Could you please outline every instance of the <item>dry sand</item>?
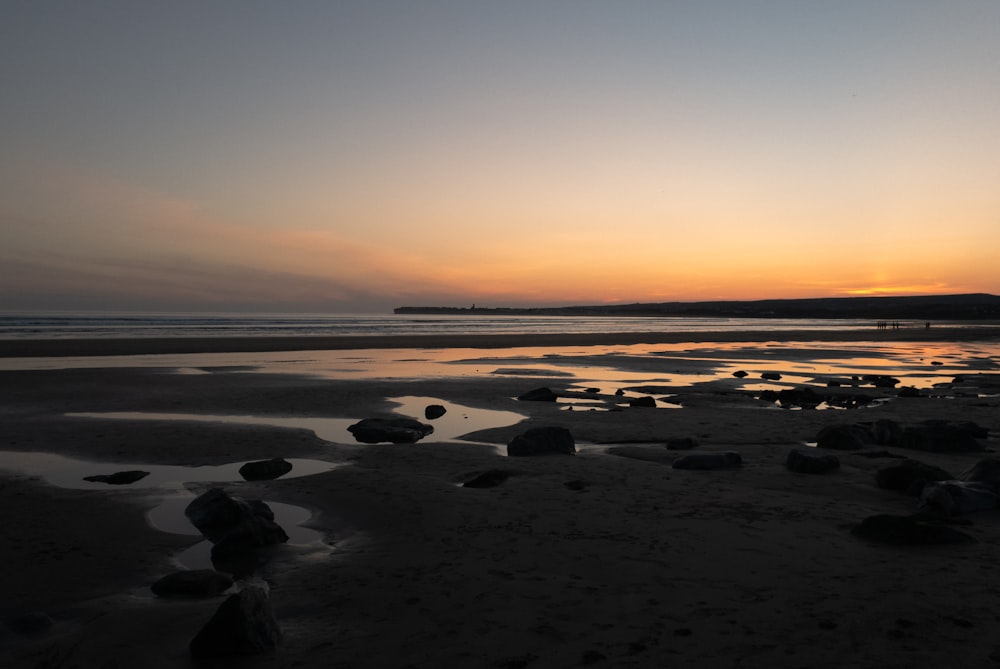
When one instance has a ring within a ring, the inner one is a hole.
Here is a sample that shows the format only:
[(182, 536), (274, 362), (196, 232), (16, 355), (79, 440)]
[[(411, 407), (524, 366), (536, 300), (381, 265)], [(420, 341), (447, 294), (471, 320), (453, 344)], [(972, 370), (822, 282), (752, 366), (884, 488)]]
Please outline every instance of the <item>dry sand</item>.
[[(0, 471), (4, 539), (0, 544), (4, 619), (29, 611), (44, 611), (55, 623), (47, 633), (29, 638), (0, 629), (0, 666), (9, 667), (606, 667), (692, 666), (697, 667), (983, 667), (1000, 664), (997, 572), (1000, 568), (1000, 511), (973, 513), (966, 529), (980, 541), (970, 546), (894, 547), (860, 541), (849, 533), (850, 526), (872, 513), (912, 513), (915, 499), (875, 487), (872, 473), (886, 461), (844, 452), (840, 472), (819, 476), (788, 473), (783, 464), (788, 451), (828, 424), (889, 418), (909, 423), (928, 418), (976, 421), (997, 434), (1000, 399), (976, 395), (894, 400), (876, 408), (847, 411), (782, 411), (721, 388), (688, 391), (686, 408), (590, 412), (510, 399), (537, 385), (563, 389), (573, 379), (497, 376), (405, 381), (339, 380), (247, 373), (176, 375), (153, 369), (114, 368), (0, 372), (3, 449), (70, 454), (100, 462), (215, 464), (277, 456), (331, 460), (345, 465), (316, 476), (223, 486), (234, 494), (307, 506), (332, 552), (282, 547), (263, 570), (285, 638), (277, 653), (205, 664), (190, 661), (186, 645), (222, 600), (166, 601), (148, 595), (148, 584), (176, 568), (171, 557), (197, 539), (153, 530), (144, 516), (158, 502), (153, 492), (65, 490), (25, 475)], [(354, 417), (389, 414), (386, 396), (431, 395), (466, 405), (523, 412), (525, 422), (476, 435), (499, 445), (532, 425), (565, 425), (580, 442), (631, 442), (652, 460), (618, 457), (589, 446), (573, 457), (505, 458), (491, 447), (426, 440), (415, 445), (327, 443), (306, 430), (175, 421), (108, 421), (65, 416), (70, 412), (136, 411)], [(711, 472), (673, 470), (663, 441), (688, 435), (700, 441), (699, 451), (738, 450), (745, 460), (741, 469)], [(504, 484), (492, 489), (464, 489), (457, 484), (495, 467), (514, 472)], [(959, 473), (981, 456), (901, 452)]]

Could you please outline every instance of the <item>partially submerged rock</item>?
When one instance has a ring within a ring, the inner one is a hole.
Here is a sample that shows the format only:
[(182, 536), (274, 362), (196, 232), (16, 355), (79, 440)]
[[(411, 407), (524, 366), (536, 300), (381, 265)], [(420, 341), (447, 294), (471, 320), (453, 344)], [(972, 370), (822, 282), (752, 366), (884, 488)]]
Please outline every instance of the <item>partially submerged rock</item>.
[(160, 597), (168, 598), (173, 597), (196, 598), (214, 597), (220, 595), (230, 588), (234, 582), (231, 576), (215, 570), (202, 569), (175, 572), (163, 577), (152, 584), (151, 589), (153, 593)]
[(508, 456), (531, 456), (555, 454), (567, 454), (571, 455), (576, 453), (575, 441), (569, 430), (563, 427), (549, 426), (532, 428), (519, 435), (515, 436), (508, 444)]
[(411, 418), (400, 417), (398, 418), (366, 418), (348, 427), (348, 429), (359, 442), (372, 444), (381, 442), (400, 443), (415, 443), (435, 430), (432, 426), (428, 425)]
[(114, 485), (125, 485), (133, 483), (149, 475), (149, 472), (138, 470), (130, 470), (126, 471), (122, 471), (107, 475), (99, 475), (87, 476), (82, 480), (93, 482), (99, 482)]
[(250, 481), (255, 480), (271, 480), (276, 479), (292, 470), (293, 465), (282, 458), (274, 458), (266, 460), (245, 463), (239, 470), (240, 475), (246, 480)]
[(446, 408), (442, 405), (436, 404), (432, 404), (425, 407), (424, 414), (426, 419), (433, 420), (442, 416), (447, 412)]
[(521, 401), (534, 401), (555, 402), (559, 396), (548, 387), (542, 387), (527, 392), (517, 397), (517, 399)]
[(281, 630), (273, 613), (266, 587), (248, 584), (239, 592), (228, 597), (212, 617), (191, 641), (189, 647), (193, 658), (210, 658), (243, 655), (265, 654), (276, 649), (282, 638)]
[(740, 467), (742, 463), (742, 457), (738, 452), (732, 451), (708, 452), (690, 454), (682, 456), (673, 462), (672, 466), (676, 469), (697, 470), (716, 470)]
[(232, 571), (244, 572), (253, 568), (249, 556), (255, 549), (288, 542), (288, 535), (274, 520), (274, 514), (266, 504), (259, 500), (248, 501), (229, 495), (219, 488), (213, 488), (192, 501), (185, 510), (185, 514), (200, 532), (214, 544), (211, 553), (213, 562), (224, 562), (232, 566)]

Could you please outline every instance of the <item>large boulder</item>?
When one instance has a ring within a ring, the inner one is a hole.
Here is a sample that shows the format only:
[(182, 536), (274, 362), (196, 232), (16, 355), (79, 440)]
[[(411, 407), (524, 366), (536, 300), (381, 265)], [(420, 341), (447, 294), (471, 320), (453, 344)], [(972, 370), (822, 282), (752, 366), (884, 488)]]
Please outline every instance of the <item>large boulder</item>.
[(402, 443), (414, 443), (434, 431), (434, 427), (410, 418), (401, 417), (399, 418), (366, 418), (348, 427), (348, 429), (359, 442), (371, 444), (385, 442), (397, 444)]
[(676, 469), (691, 470), (716, 470), (740, 467), (742, 463), (742, 457), (738, 452), (732, 451), (706, 452), (689, 454), (680, 457), (673, 462), (672, 467)]
[(192, 656), (197, 659), (270, 653), (279, 645), (282, 636), (280, 628), (273, 613), (266, 587), (248, 584), (239, 592), (228, 597), (220, 606), (213, 616), (190, 642), (189, 648)]
[(792, 449), (788, 454), (786, 461), (786, 468), (790, 471), (798, 473), (815, 474), (825, 473), (839, 469), (840, 462), (836, 455), (817, 449)]
[(881, 488), (901, 491), (913, 496), (919, 496), (925, 485), (931, 482), (950, 480), (954, 478), (951, 474), (941, 468), (912, 459), (905, 459), (880, 469), (875, 473), (876, 484)]
[(817, 436), (817, 447), (826, 449), (841, 450), (856, 450), (864, 448), (871, 444), (871, 438), (869, 433), (865, 428), (855, 425), (831, 425), (821, 429)]
[(212, 554), (213, 561), (224, 561), (233, 564), (240, 562), (239, 558), (246, 555), (255, 549), (288, 542), (288, 535), (274, 520), (273, 511), (261, 500), (248, 501), (229, 495), (219, 488), (213, 488), (192, 501), (185, 510), (185, 514), (196, 528), (213, 543)]
[(163, 577), (152, 584), (151, 589), (153, 593), (160, 597), (168, 598), (172, 597), (195, 598), (211, 597), (220, 595), (230, 588), (234, 582), (231, 576), (215, 570), (204, 569), (174, 572)]
[(292, 470), (293, 465), (282, 458), (271, 458), (273, 459), (245, 463), (239, 470), (240, 475), (246, 480), (271, 480), (276, 479)]
[(927, 483), (923, 488), (920, 495), (920, 510), (949, 516), (996, 508), (1000, 505), (1000, 494), (989, 485), (982, 483), (951, 480)]
[(575, 441), (569, 430), (563, 427), (549, 426), (532, 428), (519, 435), (515, 436), (508, 444), (508, 456), (531, 456), (555, 454), (567, 454), (571, 455), (576, 453)]

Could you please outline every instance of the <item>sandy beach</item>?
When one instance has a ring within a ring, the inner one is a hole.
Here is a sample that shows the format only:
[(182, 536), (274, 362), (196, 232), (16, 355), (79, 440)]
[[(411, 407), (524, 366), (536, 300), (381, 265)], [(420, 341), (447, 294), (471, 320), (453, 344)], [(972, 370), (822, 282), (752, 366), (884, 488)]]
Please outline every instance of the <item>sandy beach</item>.
[[(67, 488), (51, 484), (42, 473), (0, 468), (0, 492), (4, 521), (0, 667), (169, 667), (518, 668), (695, 666), (700, 667), (984, 667), (1000, 665), (994, 574), (1000, 569), (1000, 511), (986, 510), (963, 515), (955, 526), (977, 540), (967, 545), (894, 546), (855, 537), (850, 529), (872, 514), (913, 514), (917, 498), (875, 486), (875, 473), (895, 459), (866, 455), (885, 450), (957, 473), (994, 454), (1000, 431), (1000, 330), (915, 328), (893, 332), (709, 333), (683, 336), (655, 333), (419, 338), (90, 340), (1, 342), (0, 358), (377, 349), (484, 349), (479, 374), (406, 378), (338, 378), (219, 366), (192, 373), (126, 365), (0, 370), (3, 448), (10, 453), (51, 453), (90, 461), (93, 474), (110, 473), (106, 464), (212, 466), (277, 457), (324, 461), (337, 465), (319, 474), (266, 481), (223, 480), (216, 485), (237, 496), (305, 507), (322, 542), (273, 548), (259, 571), (284, 638), (273, 653), (208, 661), (191, 659), (188, 644), (224, 600), (155, 598), (148, 586), (178, 568), (176, 556), (201, 538), (152, 528), (147, 516), (167, 493), (157, 488)], [(306, 427), (191, 420), (94, 418), (108, 412), (347, 419), (393, 416), (392, 396), (430, 396), (465, 407), (521, 414), (522, 421), (475, 431), (468, 442), (427, 437), (413, 445), (322, 439)], [(828, 343), (846, 369), (867, 350), (874, 359), (896, 343), (928, 348), (908, 366), (884, 366), (887, 376), (956, 370), (911, 397), (858, 380), (835, 386), (822, 381), (852, 375), (818, 371), (810, 386), (833, 395), (862, 394), (876, 400), (861, 409), (782, 409), (760, 396), (759, 368), (785, 374), (776, 387), (801, 388), (802, 365), (820, 355), (799, 342)], [(826, 474), (793, 473), (784, 466), (790, 449), (806, 447), (825, 426), (890, 421), (912, 426), (928, 419), (972, 422), (990, 430), (977, 453), (926, 452), (879, 446), (837, 453), (841, 468)], [(672, 348), (669, 356), (608, 360), (606, 351), (588, 362), (640, 373), (647, 362), (664, 359), (665, 376), (684, 369), (684, 383), (610, 383), (557, 373), (541, 359), (521, 373), (498, 373), (497, 350), (516, 355), (518, 348), (687, 343), (699, 354)], [(505, 457), (505, 445), (514, 437), (540, 425), (567, 427), (580, 449), (574, 456)], [(757, 365), (744, 382), (728, 373), (691, 385), (687, 376), (713, 365), (697, 342), (744, 343), (739, 356)], [(719, 471), (678, 470), (670, 465), (684, 454), (737, 451), (743, 465)], [(478, 489), (460, 485), (491, 469), (510, 475), (497, 487)], [(518, 402), (517, 396), (544, 385), (561, 397), (559, 402)], [(44, 630), (16, 629), (29, 613), (45, 617)], [(622, 406), (623, 398), (657, 397), (656, 408)], [(943, 358), (930, 356), (957, 342), (978, 346)], [(669, 439), (695, 439), (692, 451), (667, 450)], [(214, 485), (202, 480), (186, 487), (196, 495)]]

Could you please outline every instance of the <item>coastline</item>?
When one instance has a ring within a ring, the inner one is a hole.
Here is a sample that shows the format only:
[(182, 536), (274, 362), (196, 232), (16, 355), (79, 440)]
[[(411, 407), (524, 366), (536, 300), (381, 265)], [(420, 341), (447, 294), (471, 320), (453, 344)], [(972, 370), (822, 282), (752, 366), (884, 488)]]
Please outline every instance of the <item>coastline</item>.
[(0, 339), (0, 358), (27, 357), (182, 354), (190, 353), (253, 352), (406, 348), (480, 348), (485, 349), (526, 347), (695, 343), (827, 341), (861, 342), (976, 341), (1000, 340), (1000, 326), (944, 327), (904, 328), (896, 330), (807, 330), (679, 332), (651, 332), (499, 334), (385, 335), (305, 336), (179, 337), (60, 339)]
[[(979, 543), (966, 546), (889, 546), (859, 540), (849, 528), (872, 513), (912, 514), (915, 498), (874, 486), (874, 473), (891, 460), (840, 452), (841, 470), (824, 476), (792, 473), (785, 468), (786, 455), (828, 425), (893, 420), (912, 425), (926, 419), (971, 421), (992, 429), (986, 447), (1000, 449), (996, 372), (982, 374), (981, 393), (963, 390), (979, 380), (951, 383), (922, 398), (896, 398), (894, 390), (865, 389), (889, 400), (871, 408), (842, 411), (783, 411), (738, 390), (733, 381), (628, 393), (682, 394), (684, 407), (595, 411), (513, 399), (538, 385), (572, 394), (573, 377), (482, 374), (466, 378), (372, 379), (317, 378), (220, 367), (189, 375), (138, 367), (0, 371), (7, 450), (57, 452), (88, 460), (88, 474), (108, 473), (101, 463), (212, 465), (277, 457), (322, 459), (342, 466), (302, 478), (219, 482), (231, 494), (302, 506), (313, 513), (307, 525), (321, 532), (329, 554), (292, 546), (281, 548), (262, 572), (285, 640), (272, 655), (223, 661), (211, 666), (398, 668), (648, 667), (679, 664), (722, 669), (738, 666), (833, 667), (990, 666), (999, 629), (990, 579), (1000, 559), (1000, 510), (986, 510), (960, 518)], [(0, 492), (8, 541), (0, 544), (0, 560), (6, 567), (3, 619), (28, 611), (43, 611), (54, 623), (44, 635), (23, 638), (0, 628), (0, 666), (120, 666), (194, 667), (186, 646), (222, 600), (160, 600), (149, 595), (148, 584), (177, 568), (173, 557), (199, 538), (154, 531), (145, 516), (167, 491), (54, 489), (33, 473), (1, 471)], [(998, 340), (994, 328), (897, 330), (491, 336), (144, 340), (93, 340), (83, 349), (56, 339), (32, 350), (38, 355), (117, 355), (152, 353), (436, 347), (499, 348), (642, 343), (816, 341), (871, 343)], [(519, 413), (523, 421), (475, 434), (477, 441), (502, 446), (529, 427), (559, 425), (571, 430), (581, 449), (574, 457), (510, 458), (482, 444), (438, 441), (432, 435), (413, 446), (322, 441), (310, 429), (181, 420), (97, 419), (68, 414), (126, 411), (298, 417), (391, 416), (387, 395), (431, 395), (460, 404)], [(718, 472), (676, 471), (667, 438), (697, 439), (696, 452), (739, 451), (742, 467)], [(960, 473), (985, 454), (892, 451)], [(494, 468), (511, 473), (496, 489), (462, 488), (461, 483)], [(803, 360), (777, 357), (761, 345), (769, 369), (790, 374)], [(610, 384), (599, 393), (607, 403), (617, 399)], [(195, 495), (211, 484), (185, 485)], [(711, 363), (691, 358), (690, 369)], [(615, 455), (607, 445), (626, 444)]]

